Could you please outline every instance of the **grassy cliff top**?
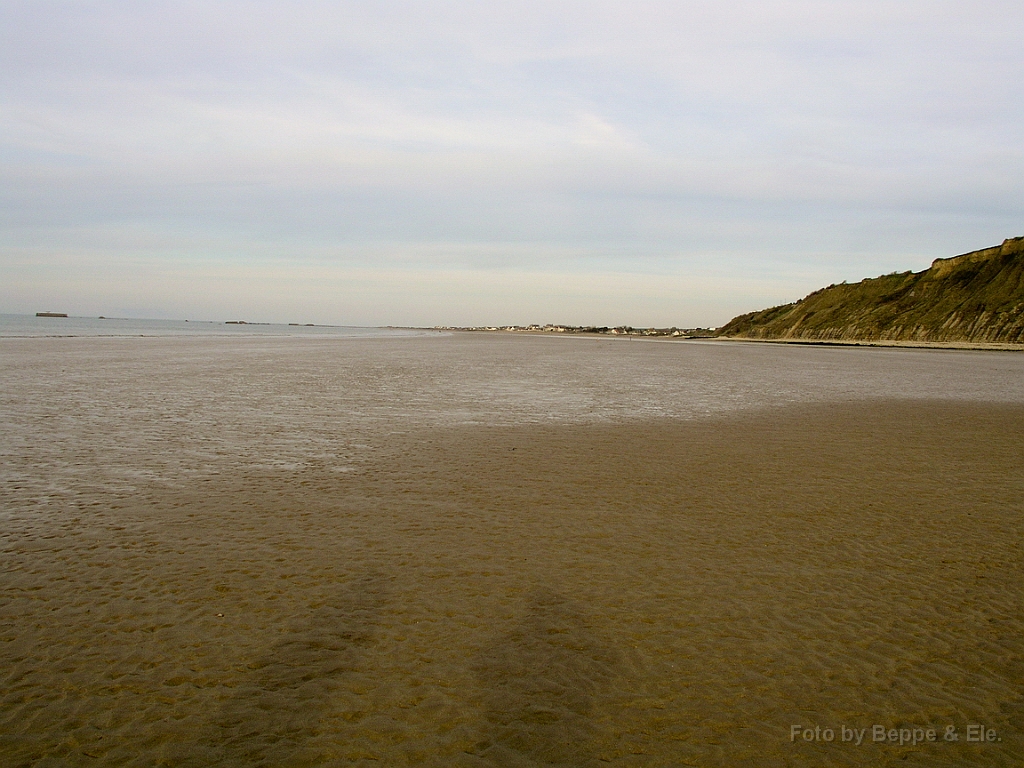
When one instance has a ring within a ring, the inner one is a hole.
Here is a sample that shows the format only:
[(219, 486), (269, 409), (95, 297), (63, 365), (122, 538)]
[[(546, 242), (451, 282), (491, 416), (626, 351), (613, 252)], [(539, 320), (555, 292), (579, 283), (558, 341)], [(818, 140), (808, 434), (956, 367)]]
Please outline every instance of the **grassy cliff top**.
[(849, 284), (833, 285), (815, 292), (796, 302), (738, 316), (720, 329), (718, 335), (743, 338), (861, 341), (880, 340), (904, 341), (1024, 343), (1024, 237), (1005, 240), (1002, 245), (934, 261), (930, 268), (921, 272), (894, 273)]

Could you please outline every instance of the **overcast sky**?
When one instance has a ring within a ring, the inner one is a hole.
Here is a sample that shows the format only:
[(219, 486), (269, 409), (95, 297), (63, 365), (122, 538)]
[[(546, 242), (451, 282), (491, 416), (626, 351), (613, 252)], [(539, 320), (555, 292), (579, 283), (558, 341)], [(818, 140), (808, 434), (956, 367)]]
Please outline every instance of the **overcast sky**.
[(719, 325), (737, 313), (794, 300), (826, 284), (926, 266), (933, 260), (1024, 235), (1024, 3), (843, 0), (732, 2), (271, 2), (48, 2), (0, 2), (0, 312), (67, 311), (71, 314), (375, 325), (551, 322), (680, 326)]

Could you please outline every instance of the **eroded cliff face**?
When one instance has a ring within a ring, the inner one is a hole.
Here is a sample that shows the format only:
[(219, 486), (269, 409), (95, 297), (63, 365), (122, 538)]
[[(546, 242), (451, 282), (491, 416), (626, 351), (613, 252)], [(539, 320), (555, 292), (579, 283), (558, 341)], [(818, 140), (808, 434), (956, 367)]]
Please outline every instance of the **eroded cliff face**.
[(739, 316), (721, 328), (718, 335), (745, 338), (839, 341), (908, 341), (1024, 344), (1024, 238), (1012, 238), (1001, 245), (945, 259), (936, 259), (927, 271), (890, 274), (852, 284), (833, 285), (813, 293), (798, 302)]

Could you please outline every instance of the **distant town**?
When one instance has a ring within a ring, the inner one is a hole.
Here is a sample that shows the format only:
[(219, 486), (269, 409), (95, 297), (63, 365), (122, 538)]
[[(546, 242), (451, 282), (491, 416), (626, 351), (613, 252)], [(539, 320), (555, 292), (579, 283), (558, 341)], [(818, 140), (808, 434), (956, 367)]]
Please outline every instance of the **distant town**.
[(676, 327), (664, 328), (637, 328), (630, 326), (609, 327), (605, 326), (581, 326), (548, 324), (544, 325), (533, 324), (524, 326), (515, 325), (501, 326), (481, 326), (471, 327), (435, 326), (434, 330), (457, 331), (543, 333), (578, 334), (592, 334), (622, 336), (669, 337), (685, 339), (694, 338), (710, 338), (716, 335), (716, 328), (699, 328), (681, 329)]

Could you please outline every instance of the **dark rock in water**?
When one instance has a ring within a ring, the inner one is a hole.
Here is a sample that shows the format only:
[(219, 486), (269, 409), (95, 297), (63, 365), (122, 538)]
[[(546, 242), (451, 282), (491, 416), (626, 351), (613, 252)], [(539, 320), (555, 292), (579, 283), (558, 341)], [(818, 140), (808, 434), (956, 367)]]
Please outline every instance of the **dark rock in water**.
[(1024, 343), (1024, 237), (1005, 240), (1002, 245), (944, 259), (936, 259), (928, 270), (890, 274), (852, 284), (833, 285), (810, 294), (800, 301), (736, 317), (718, 331), (718, 335), (741, 338), (834, 341), (898, 341), (996, 343)]

